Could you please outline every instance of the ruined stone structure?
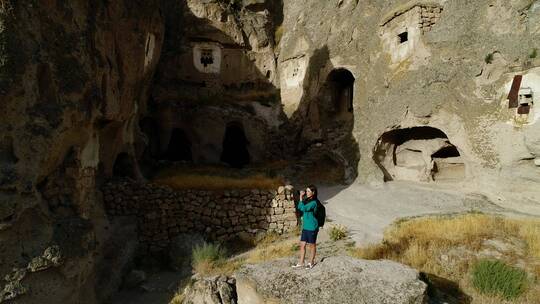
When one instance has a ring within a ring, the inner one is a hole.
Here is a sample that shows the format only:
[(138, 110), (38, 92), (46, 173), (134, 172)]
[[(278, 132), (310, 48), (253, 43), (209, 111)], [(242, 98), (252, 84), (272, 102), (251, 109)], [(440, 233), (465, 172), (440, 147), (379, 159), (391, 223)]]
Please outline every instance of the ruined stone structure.
[(176, 191), (164, 186), (136, 182), (130, 179), (121, 181), (111, 182), (103, 186), (104, 200), (108, 213), (112, 216), (134, 216), (138, 224), (139, 238), (143, 252), (155, 252), (166, 250), (170, 245), (170, 240), (181, 233), (195, 233), (207, 235), (210, 239), (224, 241), (244, 233), (251, 234), (254, 238), (257, 233), (268, 232), (284, 233), (296, 229), (297, 225), (297, 219), (295, 205), (292, 194), (292, 187), (282, 187), (272, 191), (255, 189), (245, 190), (217, 191), (190, 190)]
[[(290, 161), (282, 176), (312, 180), (332, 175), (332, 181), (378, 184), (394, 180), (449, 184), (481, 193), (499, 202), (525, 205), (540, 213), (540, 126), (538, 104), (540, 93), (540, 2), (536, 0), (435, 0), (431, 1), (313, 0), (212, 0), (26, 1), (2, 0), (0, 6), (0, 279), (3, 301), (22, 303), (97, 303), (104, 300), (121, 279), (121, 273), (110, 275), (111, 262), (123, 269), (129, 264), (113, 260), (123, 226), (106, 213), (101, 185), (111, 177), (129, 177), (143, 182), (162, 161), (201, 164), (225, 164), (237, 168), (279, 160)], [(24, 271), (34, 259), (42, 257), (49, 247), (61, 258), (36, 271)], [(128, 256), (137, 250), (135, 245), (122, 253)], [(129, 237), (141, 237), (134, 232)]]

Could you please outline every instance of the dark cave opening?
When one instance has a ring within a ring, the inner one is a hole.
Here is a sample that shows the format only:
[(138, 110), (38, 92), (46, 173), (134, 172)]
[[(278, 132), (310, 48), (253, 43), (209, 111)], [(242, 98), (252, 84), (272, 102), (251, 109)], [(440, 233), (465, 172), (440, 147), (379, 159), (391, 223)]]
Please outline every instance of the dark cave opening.
[(452, 146), (445, 147), (441, 149), (432, 155), (432, 158), (448, 158), (457, 157), (461, 156), (459, 152), (456, 147), (452, 145)]
[(192, 153), (192, 144), (185, 132), (181, 129), (176, 128), (172, 132), (166, 153), (165, 154), (165, 159), (172, 161), (186, 161), (190, 162), (193, 160)]
[(330, 88), (332, 96), (332, 103), (336, 114), (349, 113), (353, 113), (353, 95), (355, 78), (351, 72), (345, 69), (336, 69), (331, 72), (328, 77), (328, 81)]
[(233, 122), (227, 125), (223, 142), (223, 148), (220, 160), (235, 168), (241, 168), (250, 163), (250, 157), (248, 149), (249, 142), (245, 134), (242, 124)]
[(114, 163), (113, 168), (113, 176), (116, 177), (129, 177), (133, 178), (135, 175), (135, 169), (134, 165), (133, 160), (129, 155), (129, 154), (124, 152), (119, 154), (118, 154)]

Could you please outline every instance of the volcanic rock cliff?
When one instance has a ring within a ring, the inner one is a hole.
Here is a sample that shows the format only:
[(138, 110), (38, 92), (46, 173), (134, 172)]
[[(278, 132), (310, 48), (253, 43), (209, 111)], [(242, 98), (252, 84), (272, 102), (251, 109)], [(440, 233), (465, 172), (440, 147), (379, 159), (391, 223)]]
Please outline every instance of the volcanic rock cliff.
[[(111, 177), (127, 177), (141, 181), (159, 160), (190, 162), (195, 165), (225, 162), (232, 166), (301, 158), (298, 166), (306, 168), (317, 164), (338, 175), (339, 182), (378, 183), (395, 180), (453, 184), (484, 193), (506, 205), (520, 205), (540, 214), (540, 108), (540, 0), (437, 0), (433, 1), (315, 0), (203, 0), (119, 0), (115, 1), (1, 0), (0, 5), (0, 274), (0, 302), (35, 303), (97, 303), (108, 297), (118, 285), (135, 249), (117, 252), (115, 234), (136, 234), (134, 223), (114, 224), (106, 214), (99, 185)], [(227, 147), (225, 137), (243, 148)]]

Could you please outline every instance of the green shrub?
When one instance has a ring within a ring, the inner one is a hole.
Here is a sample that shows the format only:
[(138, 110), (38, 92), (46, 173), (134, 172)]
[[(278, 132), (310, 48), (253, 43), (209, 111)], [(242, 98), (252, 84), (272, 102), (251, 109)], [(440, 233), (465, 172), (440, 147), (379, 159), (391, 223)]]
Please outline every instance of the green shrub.
[(200, 273), (207, 273), (224, 261), (226, 258), (226, 250), (218, 244), (204, 243), (205, 244), (195, 246), (192, 251), (192, 265), (195, 270)]
[(474, 287), (481, 293), (493, 295), (499, 295), (508, 300), (515, 298), (522, 294), (526, 290), (527, 276), (525, 271), (508, 265), (501, 261), (493, 260), (480, 260), (473, 266), (472, 273), (472, 282)]
[(538, 52), (537, 48), (534, 48), (529, 55), (529, 58), (533, 59), (537, 57), (538, 56)]
[(345, 226), (337, 224), (338, 225), (332, 225), (329, 232), (330, 239), (334, 241), (340, 240), (346, 237), (347, 235), (347, 229)]

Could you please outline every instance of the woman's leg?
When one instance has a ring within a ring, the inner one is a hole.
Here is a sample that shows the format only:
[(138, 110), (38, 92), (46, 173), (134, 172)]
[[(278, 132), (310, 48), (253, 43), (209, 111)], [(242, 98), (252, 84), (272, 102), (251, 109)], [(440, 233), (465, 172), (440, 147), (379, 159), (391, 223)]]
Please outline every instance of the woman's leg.
[(300, 265), (304, 265), (305, 256), (305, 252), (306, 242), (302, 241), (300, 243), (300, 261), (299, 263)]
[(314, 265), (315, 258), (316, 254), (316, 243), (312, 244), (309, 244), (310, 249), (311, 253), (310, 264), (313, 265)]

